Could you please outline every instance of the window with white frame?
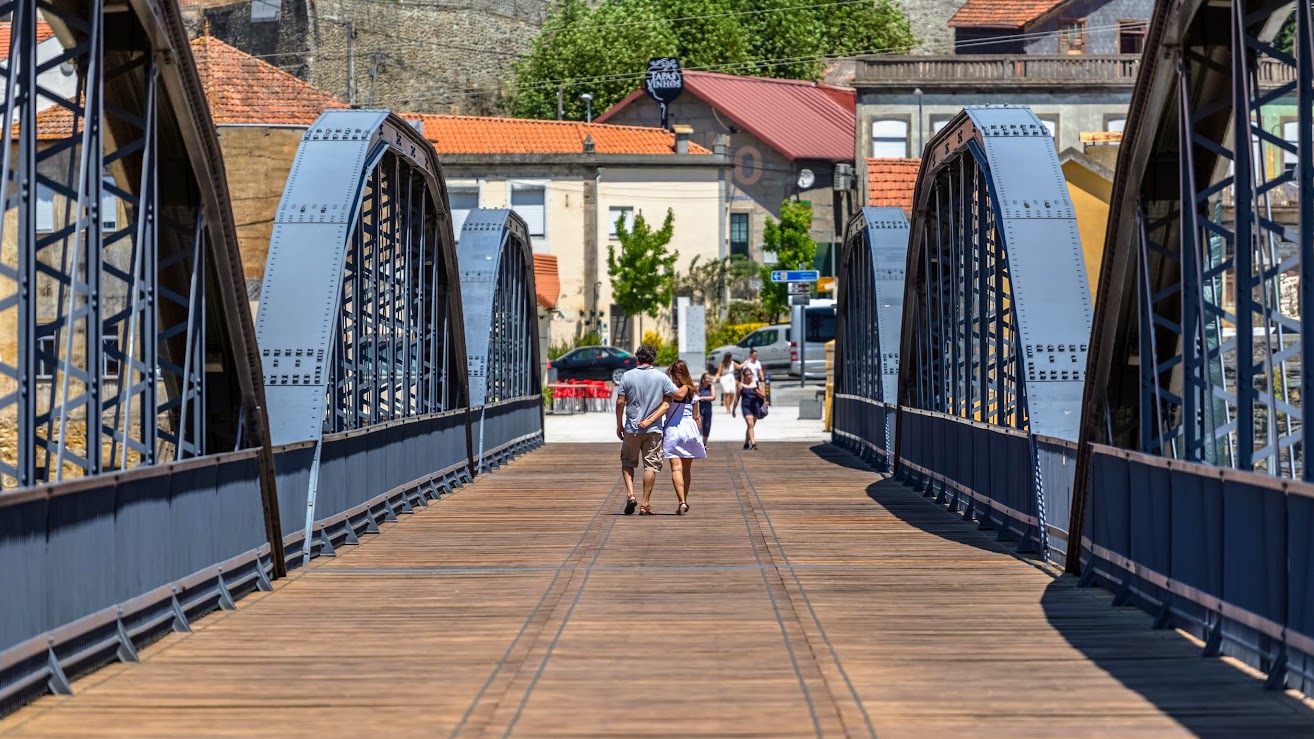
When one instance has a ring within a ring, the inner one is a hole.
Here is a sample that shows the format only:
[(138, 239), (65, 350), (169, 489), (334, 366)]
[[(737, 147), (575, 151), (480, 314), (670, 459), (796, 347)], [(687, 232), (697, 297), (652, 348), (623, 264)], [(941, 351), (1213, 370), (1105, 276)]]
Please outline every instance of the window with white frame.
[(454, 236), (459, 240), (464, 223), (470, 211), (479, 207), (479, 191), (477, 186), (451, 187), (448, 192), (452, 218)]
[(1057, 147), (1057, 128), (1058, 124), (1057, 119), (1051, 118), (1040, 117), (1040, 121), (1045, 127), (1050, 135), (1055, 140), (1055, 144)]
[(907, 120), (893, 119), (872, 121), (872, 149), (871, 156), (878, 158), (906, 158), (908, 154), (908, 134), (909, 124)]
[(36, 229), (38, 233), (47, 233), (54, 230), (54, 192), (47, 186), (38, 184), (37, 189), (36, 218)]
[(1109, 132), (1114, 132), (1121, 133), (1125, 131), (1126, 117), (1108, 118), (1105, 124), (1105, 130)]
[(533, 237), (545, 237), (545, 186), (541, 184), (513, 183), (511, 191), (511, 207), (527, 223), (529, 235)]
[(933, 119), (931, 123), (932, 131), (933, 134), (937, 134), (947, 126), (951, 119), (949, 118), (943, 118), (941, 119)]
[(618, 237), (617, 226), (618, 221), (623, 217), (626, 231), (632, 231), (634, 222), (634, 209), (631, 207), (613, 206), (608, 208), (608, 218), (609, 236), (614, 239)]

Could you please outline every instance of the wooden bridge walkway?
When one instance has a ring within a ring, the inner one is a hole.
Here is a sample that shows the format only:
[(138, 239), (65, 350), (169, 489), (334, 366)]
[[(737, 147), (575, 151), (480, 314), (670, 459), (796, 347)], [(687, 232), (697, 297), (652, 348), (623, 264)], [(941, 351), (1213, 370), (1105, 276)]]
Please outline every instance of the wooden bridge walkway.
[[(1314, 712), (1296, 695), (1263, 692), (1259, 681), (1223, 661), (1199, 657), (1199, 648), (1174, 631), (1153, 631), (1140, 611), (1110, 608), (1107, 592), (1086, 590), (1005, 552), (992, 539), (830, 446), (772, 444), (754, 453), (714, 444), (712, 458), (697, 466), (691, 516), (623, 517), (613, 445), (550, 445), (330, 558), (319, 559), (229, 612), (217, 613), (143, 651), (139, 664), (114, 665), (74, 683), (75, 696), (45, 698), (0, 721), (0, 735), (470, 735), (862, 736), (1175, 734), (1309, 735), (1314, 732)], [(672, 514), (676, 504), (666, 478), (654, 494), (661, 513)]]

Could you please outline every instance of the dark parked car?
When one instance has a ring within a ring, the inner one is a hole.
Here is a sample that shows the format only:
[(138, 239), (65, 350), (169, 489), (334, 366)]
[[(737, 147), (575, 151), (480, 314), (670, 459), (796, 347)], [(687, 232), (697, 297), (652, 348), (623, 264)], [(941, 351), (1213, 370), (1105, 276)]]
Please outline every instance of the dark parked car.
[(621, 375), (627, 370), (637, 366), (637, 359), (633, 354), (611, 346), (590, 346), (577, 348), (548, 363), (549, 369), (556, 369), (557, 380), (608, 380), (619, 382)]

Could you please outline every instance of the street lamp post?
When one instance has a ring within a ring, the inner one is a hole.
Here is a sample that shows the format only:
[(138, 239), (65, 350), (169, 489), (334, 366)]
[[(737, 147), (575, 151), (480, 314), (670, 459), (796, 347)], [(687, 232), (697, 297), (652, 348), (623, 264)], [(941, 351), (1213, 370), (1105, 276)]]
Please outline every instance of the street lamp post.
[(581, 100), (585, 101), (586, 105), (586, 122), (591, 123), (591, 103), (593, 99), (592, 95), (588, 93), (585, 93), (579, 96)]

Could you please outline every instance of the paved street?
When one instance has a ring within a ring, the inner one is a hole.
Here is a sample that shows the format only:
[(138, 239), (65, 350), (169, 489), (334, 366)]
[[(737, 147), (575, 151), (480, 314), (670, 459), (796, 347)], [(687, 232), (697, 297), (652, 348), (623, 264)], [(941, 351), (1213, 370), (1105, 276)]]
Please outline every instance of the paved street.
[[(798, 420), (798, 406), (800, 399), (813, 397), (816, 392), (824, 389), (823, 384), (810, 382), (806, 388), (800, 388), (797, 379), (790, 381), (776, 380), (772, 387), (774, 400), (768, 417), (757, 425), (757, 438), (759, 442), (776, 441), (829, 441), (829, 434), (824, 432), (822, 420)], [(545, 439), (548, 443), (567, 442), (588, 442), (607, 443), (616, 442), (614, 411), (566, 415), (547, 414), (545, 422)], [(714, 407), (711, 442), (742, 442), (745, 426), (741, 417), (730, 417), (718, 400)]]

